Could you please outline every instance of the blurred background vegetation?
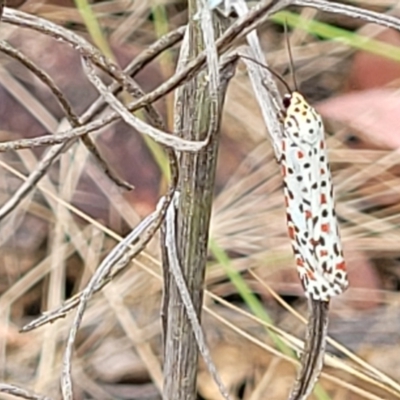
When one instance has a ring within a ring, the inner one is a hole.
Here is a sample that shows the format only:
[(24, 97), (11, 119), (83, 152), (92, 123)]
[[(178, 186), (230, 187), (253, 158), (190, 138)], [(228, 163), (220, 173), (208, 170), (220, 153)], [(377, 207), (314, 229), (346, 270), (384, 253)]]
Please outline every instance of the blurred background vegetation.
[[(361, 369), (337, 346), (329, 346), (329, 352), (338, 357), (327, 364), (316, 399), (399, 399), (400, 389), (389, 388), (373, 375), (372, 367), (400, 382), (400, 263), (400, 213), (400, 158), (396, 150), (400, 145), (400, 93), (400, 32), (338, 15), (326, 14), (313, 9), (292, 8), (265, 23), (258, 33), (269, 64), (291, 84), (292, 78), (283, 26), (286, 20), (299, 89), (324, 117), (335, 186), (337, 206), (351, 286), (347, 293), (333, 301), (329, 335), (367, 363)], [(96, 165), (80, 142), (67, 151), (23, 204), (0, 223), (0, 381), (16, 383), (57, 398), (62, 353), (70, 317), (23, 335), (17, 330), (45, 310), (53, 309), (84, 286), (95, 269), (116, 242), (109, 232), (124, 235), (153, 209), (168, 180), (165, 155), (160, 147), (136, 133), (121, 121), (92, 134), (105, 158), (121, 176), (136, 187), (130, 193), (114, 186)], [(285, 399), (295, 376), (295, 367), (279, 355), (286, 350), (268, 332), (260, 319), (302, 339), (305, 327), (294, 312), (306, 315), (306, 303), (295, 270), (286, 230), (279, 171), (243, 64), (239, 64), (235, 77), (230, 82), (224, 109), (212, 221), (210, 254), (203, 322), (216, 364), (234, 399)], [(77, 388), (76, 398), (160, 399), (160, 394), (149, 376), (153, 357), (161, 363), (160, 308), (161, 293), (159, 241), (157, 236), (123, 274), (92, 299), (79, 334), (74, 361), (73, 378)], [(7, 5), (52, 21), (79, 33), (122, 67), (161, 36), (187, 22), (187, 2), (175, 0), (117, 0), (88, 3), (84, 0), (9, 1)], [(65, 130), (63, 113), (46, 87), (20, 64), (0, 54), (0, 141), (24, 138)], [(53, 77), (79, 114), (84, 112), (98, 96), (84, 75), (78, 54), (64, 44), (39, 33), (0, 24), (1, 37), (26, 54)], [(26, 175), (33, 170), (44, 149), (0, 154), (0, 194), (2, 205), (22, 182), (6, 165)], [(174, 74), (179, 45), (165, 52), (136, 76), (145, 92), (153, 89)], [(198, 382), (199, 399), (217, 400), (221, 398), (201, 361)], [(351, 4), (398, 16), (400, 1), (352, 0)], [(173, 130), (173, 94), (156, 103), (169, 128)], [(45, 188), (84, 212), (87, 218), (77, 217), (39, 188)], [(120, 321), (127, 310), (131, 320)]]

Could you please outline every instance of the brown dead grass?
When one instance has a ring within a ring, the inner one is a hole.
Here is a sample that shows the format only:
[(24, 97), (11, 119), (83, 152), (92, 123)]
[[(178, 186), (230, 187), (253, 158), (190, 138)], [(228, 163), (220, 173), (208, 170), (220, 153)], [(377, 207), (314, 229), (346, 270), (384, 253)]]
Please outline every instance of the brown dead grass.
[[(120, 173), (137, 187), (134, 193), (128, 195), (115, 188), (96, 167), (81, 144), (75, 145), (16, 212), (1, 223), (0, 302), (0, 379), (57, 397), (62, 351), (70, 321), (69, 317), (30, 333), (20, 334), (17, 329), (40, 311), (55, 308), (69, 295), (81, 289), (114, 242), (106, 228), (122, 235), (153, 207), (160, 189), (160, 173), (143, 141), (120, 122), (96, 136), (105, 154)], [(363, 142), (363, 148), (352, 148), (346, 141), (346, 127), (340, 126), (333, 129), (328, 141), (336, 186), (337, 207), (352, 286), (344, 296), (334, 301), (331, 329), (333, 337), (372, 366), (400, 382), (399, 325), (399, 215), (398, 206), (400, 179), (395, 167), (400, 161), (397, 153)], [(224, 114), (223, 134), (211, 235), (232, 258), (233, 266), (240, 271), (260, 297), (279, 328), (298, 337), (303, 336), (303, 326), (294, 315), (280, 306), (266, 289), (245, 272), (250, 268), (281, 295), (291, 299), (295, 308), (305, 314), (301, 291), (293, 266), (290, 248), (286, 235), (279, 172), (266, 138), (265, 129), (245, 73), (239, 71), (230, 84)], [(129, 269), (91, 301), (80, 334), (74, 362), (74, 378), (78, 388), (76, 400), (88, 395), (96, 399), (109, 398), (109, 392), (116, 398), (157, 398), (157, 388), (162, 382), (159, 314), (161, 291), (158, 241), (154, 240), (144, 253), (133, 262)], [(239, 312), (208, 300), (207, 306), (239, 330), (235, 330), (205, 313), (204, 324), (217, 366), (237, 399), (284, 399), (296, 372), (293, 365), (261, 346), (271, 344), (262, 325)], [(45, 129), (56, 131), (62, 125), (61, 115), (49, 96), (22, 68), (3, 58), (4, 73), (0, 74), (1, 118), (2, 139), (40, 135)], [(297, 30), (290, 36), (294, 60), (302, 66), (295, 70), (305, 92), (317, 100), (334, 95), (343, 86), (352, 51), (337, 43), (321, 42)], [(153, 25), (147, 20), (149, 9), (146, 1), (136, 2), (128, 16), (116, 15), (133, 4), (123, 0), (96, 4), (100, 19), (121, 59), (128, 60), (154, 39)], [(31, 55), (47, 69), (69, 95), (77, 110), (84, 110), (96, 97), (79, 72), (79, 64), (72, 51), (36, 36), (32, 42)], [(329, 362), (325, 372), (337, 379), (322, 378), (322, 384), (333, 399), (398, 398), (400, 393), (383, 391), (375, 378), (368, 382), (357, 374), (355, 364), (346, 358)], [(83, 30), (79, 15), (73, 8), (28, 1), (22, 8), (58, 22), (69, 20)], [(264, 44), (273, 43), (267, 55), (277, 69), (286, 69), (287, 59), (281, 35), (272, 27), (265, 25)], [(208, 273), (208, 289), (219, 296), (241, 303), (220, 267), (213, 264)], [(26, 150), (1, 156), (1, 162), (25, 172), (34, 169), (39, 153)], [(1, 167), (1, 203), (22, 182)], [(199, 391), (204, 398), (215, 400), (220, 398), (203, 367), (199, 375)], [(146, 91), (165, 78), (157, 65), (151, 71), (143, 72), (139, 80)], [(29, 33), (2, 29), (11, 42), (26, 45)], [(78, 208), (99, 222), (74, 216), (74, 211), (54, 200), (49, 193)], [(166, 7), (172, 21), (182, 19), (182, 7), (171, 3)], [(343, 365), (355, 368), (345, 371)]]

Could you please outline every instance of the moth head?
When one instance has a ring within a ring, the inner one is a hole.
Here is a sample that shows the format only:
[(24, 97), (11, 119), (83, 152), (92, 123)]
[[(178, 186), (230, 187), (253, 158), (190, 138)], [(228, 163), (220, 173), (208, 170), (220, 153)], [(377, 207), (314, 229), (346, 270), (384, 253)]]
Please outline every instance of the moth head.
[(321, 137), (321, 131), (323, 135), (323, 127), (321, 118), (314, 108), (310, 106), (301, 94), (297, 92), (291, 92), (293, 93), (286, 94), (283, 99), (283, 117), (284, 133), (297, 144), (303, 143), (304, 144), (315, 144)]
[(283, 98), (283, 105), (286, 111), (290, 106), (291, 104), (292, 94), (292, 93), (286, 93)]

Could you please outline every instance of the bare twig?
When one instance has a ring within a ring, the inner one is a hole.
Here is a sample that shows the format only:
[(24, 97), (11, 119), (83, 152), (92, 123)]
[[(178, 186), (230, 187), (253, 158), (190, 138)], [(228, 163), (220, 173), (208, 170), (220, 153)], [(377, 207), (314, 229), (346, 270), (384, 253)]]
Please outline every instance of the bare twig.
[[(254, 92), (262, 113), (263, 118), (272, 141), (273, 146), (276, 158), (280, 159), (281, 146), (282, 128), (277, 116), (277, 109), (274, 107), (275, 103), (281, 104), (281, 97), (271, 74), (267, 68), (261, 68), (259, 64), (266, 64), (258, 36), (256, 31), (252, 30), (246, 35), (246, 39), (250, 48), (244, 50), (246, 55), (255, 59), (256, 63), (249, 62), (249, 59), (243, 59), (247, 67)], [(247, 15), (249, 11), (247, 4), (244, 0), (234, 0), (231, 5), (239, 16), (243, 17)]]
[[(113, 78), (124, 88), (129, 88), (132, 82), (131, 78), (118, 67), (104, 56), (93, 46), (81, 37), (73, 32), (51, 22), (29, 14), (13, 9), (5, 8), (4, 17), (4, 22), (32, 29), (63, 41), (67, 43), (80, 53), (82, 57), (89, 60), (95, 65), (111, 76)], [(141, 108), (154, 101), (150, 101), (140, 106)]]
[[(117, 113), (111, 113), (100, 121), (98, 120), (77, 129), (55, 135), (43, 136), (28, 142), (25, 140), (7, 142), (0, 145), (0, 151), (5, 151), (13, 149), (21, 149), (29, 147), (38, 147), (46, 145), (53, 145), (59, 143), (63, 143), (70, 139), (78, 137), (102, 128), (120, 118)], [(187, 64), (187, 66), (177, 73), (167, 81), (156, 89), (130, 104), (127, 108), (132, 112), (136, 111), (158, 100), (188, 80), (202, 67), (206, 60), (206, 52), (201, 52), (195, 59)], [(280, 2), (276, 0), (269, 4), (262, 3), (253, 9), (244, 17), (235, 22), (215, 43), (216, 49), (220, 53), (250, 25), (265, 13), (268, 15), (290, 4), (290, 0), (284, 0)], [(12, 18), (12, 14), (8, 16), (7, 22), (14, 23), (24, 24), (16, 18)], [(25, 26), (40, 30), (40, 26), (29, 24)], [(55, 32), (51, 35), (54, 36)]]
[(102, 53), (82, 37), (72, 31), (65, 28), (50, 21), (18, 10), (5, 7), (3, 15), (3, 22), (35, 30), (41, 33), (45, 34), (58, 40), (61, 40), (71, 46), (84, 57), (90, 59), (92, 63), (100, 68), (123, 85), (123, 83), (126, 79), (126, 77), (118, 66), (105, 57)]
[(22, 64), (40, 79), (50, 90), (58, 100), (67, 118), (70, 122), (72, 126), (79, 126), (79, 120), (73, 110), (71, 105), (62, 92), (55, 83), (53, 79), (42, 69), (37, 66), (34, 62), (21, 52), (13, 47), (5, 41), (1, 40), (0, 43), (0, 51), (4, 52), (4, 53), (20, 62)]
[[(97, 280), (92, 293), (99, 291), (109, 282), (111, 277), (115, 277), (131, 260), (134, 257), (143, 249), (146, 244), (147, 236), (147, 232), (153, 232), (158, 223), (159, 209), (158, 209), (148, 216), (129, 234), (119, 243), (114, 248), (103, 262), (99, 268), (104, 268), (101, 278)], [(81, 302), (82, 292), (67, 300), (59, 309), (44, 313), (41, 317), (34, 320), (22, 328), (20, 332), (27, 332), (50, 322), (54, 322), (55, 320), (66, 316), (66, 314)]]
[(289, 396), (289, 400), (306, 400), (311, 393), (322, 371), (323, 363), (325, 352), (327, 332), (329, 319), (329, 302), (316, 301), (309, 298), (309, 319), (307, 327), (307, 332), (305, 342), (305, 347), (301, 359), (301, 366), (294, 386)]
[[(117, 113), (110, 113), (107, 116), (100, 120), (96, 120), (81, 127), (52, 135), (46, 135), (30, 139), (23, 139), (12, 141), (8, 141), (0, 144), (0, 152), (4, 152), (13, 150), (17, 150), (40, 147), (48, 145), (63, 144), (72, 139), (75, 139), (92, 132), (96, 131), (117, 120), (119, 117)], [(204, 145), (205, 141), (194, 142), (176, 138), (169, 138), (167, 134), (161, 131), (162, 141), (163, 141), (172, 146), (178, 141), (178, 148), (194, 148), (193, 152), (205, 146)], [(162, 93), (158, 92), (157, 96), (151, 95), (155, 92), (151, 92), (129, 106), (128, 110), (132, 112), (136, 111), (144, 106), (143, 99), (151, 99), (152, 102), (158, 100)], [(238, 54), (231, 54), (220, 67), (222, 69), (226, 67), (226, 65), (231, 64), (234, 58), (238, 58)], [(52, 157), (57, 157), (60, 153), (57, 145), (57, 149), (54, 150), (55, 156), (47, 155), (44, 157), (50, 160), (46, 163), (53, 163)], [(0, 219), (3, 215), (0, 209)], [(145, 130), (149, 126), (145, 124)]]
[[(22, 328), (21, 331), (25, 332), (39, 327), (47, 323), (52, 322), (57, 319), (63, 317), (71, 310), (79, 305), (83, 293), (81, 292), (70, 299), (61, 307), (56, 310), (46, 313)], [(128, 265), (130, 260), (140, 252), (130, 247), (120, 259), (113, 258), (113, 263), (104, 275), (102, 279), (99, 280), (94, 288), (93, 293), (99, 291), (107, 284), (120, 272)], [(165, 148), (169, 158), (170, 165), (171, 181), (165, 199), (165, 204), (168, 204), (172, 197), (179, 178), (179, 172), (175, 152), (171, 149)], [(157, 219), (152, 215), (147, 218), (141, 225), (143, 231), (147, 231), (146, 235), (152, 236), (163, 218), (167, 207), (163, 207)], [(151, 122), (158, 128), (163, 129), (164, 125), (162, 120), (155, 111), (151, 113)], [(131, 234), (127, 241), (136, 239)], [(117, 247), (114, 252), (121, 253), (121, 249)], [(142, 241), (147, 240), (146, 237), (141, 238)], [(137, 248), (138, 243), (135, 244)]]
[[(177, 93), (175, 105), (175, 125), (174, 130), (188, 138), (197, 140), (206, 137), (210, 137), (210, 143), (206, 148), (195, 154), (183, 153), (180, 158), (182, 179), (180, 178), (181, 200), (179, 205), (177, 239), (181, 270), (191, 297), (194, 312), (200, 321), (205, 262), (206, 262), (208, 229), (214, 179), (219, 124), (226, 87), (235, 64), (228, 65), (226, 71), (216, 71), (216, 62), (211, 62), (208, 66), (208, 75), (201, 74), (187, 84)], [(195, 399), (196, 387), (196, 378), (198, 351), (190, 322), (178, 288), (173, 279), (169, 279), (167, 272), (163, 273), (167, 278), (164, 284), (163, 322), (165, 327), (164, 378), (164, 399)], [(206, 52), (210, 53), (208, 59), (215, 60), (216, 48), (209, 39), (203, 37), (204, 29), (199, 21), (193, 19), (194, 15), (206, 24), (207, 14), (197, 10), (194, 1), (191, 1), (191, 22), (181, 50), (181, 68), (185, 69), (184, 62), (192, 57), (206, 45)], [(164, 257), (164, 271), (168, 270), (169, 256)], [(207, 25), (207, 38), (212, 30)]]
[[(77, 127), (81, 126), (79, 119), (72, 109), (72, 107), (61, 91), (50, 76), (45, 71), (41, 69), (31, 60), (25, 55), (4, 41), (0, 41), (0, 51), (1, 51), (20, 62), (40, 79), (50, 90), (58, 100), (66, 116), (72, 127)], [(99, 165), (110, 179), (119, 186), (129, 190), (133, 189), (133, 186), (119, 178), (108, 165), (99, 152), (94, 143), (89, 136), (82, 136), (81, 139), (89, 151), (93, 154)], [(30, 139), (26, 139), (26, 144), (28, 144)]]
[(292, 0), (292, 5), (297, 5), (299, 6), (316, 8), (322, 11), (342, 14), (350, 17), (360, 19), (398, 30), (400, 30), (400, 19), (389, 15), (376, 12), (345, 4), (322, 0)]
[[(72, 127), (79, 127), (81, 124), (78, 117), (77, 117), (68, 101), (49, 75), (43, 70), (36, 66), (36, 64), (25, 55), (11, 46), (6, 41), (1, 41), (0, 46), (0, 50), (6, 54), (22, 63), (22, 64), (39, 78), (45, 85), (49, 87), (50, 91), (55, 95), (64, 111), (66, 116)], [(110, 179), (119, 186), (129, 190), (133, 188), (130, 184), (122, 180), (114, 174), (105, 161), (89, 136), (81, 138), (83, 142), (90, 152), (93, 154), (99, 165)]]
[(122, 263), (126, 265), (129, 261), (143, 250), (154, 235), (161, 223), (172, 197), (172, 193), (164, 197), (158, 203), (156, 211), (149, 216), (140, 224), (139, 224), (127, 238), (116, 246), (114, 250), (106, 257), (94, 274), (85, 288), (80, 295), (78, 308), (71, 328), (68, 337), (63, 359), (62, 386), (63, 399), (72, 399), (71, 361), (74, 342), (88, 301), (98, 286), (102, 284), (103, 280), (108, 278), (116, 264), (122, 260)]
[(212, 377), (216, 383), (222, 395), (227, 400), (231, 399), (223, 383), (212, 359), (210, 350), (206, 342), (205, 336), (198, 317), (195, 310), (180, 264), (176, 244), (177, 233), (176, 231), (177, 217), (176, 213), (179, 199), (179, 192), (175, 192), (175, 196), (169, 206), (165, 220), (165, 243), (167, 251), (168, 263), (170, 271), (166, 272), (172, 275), (178, 288), (188, 316), (191, 322), (192, 328), (199, 350)]
[[(48, 152), (39, 164), (35, 171), (30, 174), (29, 178), (13, 195), (10, 199), (0, 210), (0, 219), (4, 217), (13, 210), (32, 189), (62, 152), (63, 152), (69, 147), (69, 143), (67, 144), (68, 137), (53, 141), (52, 134), (45, 139), (49, 140), (49, 144), (60, 143), (61, 145), (55, 147)], [(142, 66), (156, 54), (179, 40), (182, 35), (183, 29), (179, 29), (175, 32), (172, 32), (159, 40), (152, 47), (153, 52), (146, 52), (133, 61), (126, 69), (126, 73), (132, 72), (137, 73), (139, 69), (138, 65)], [(24, 140), (14, 145), (10, 142), (0, 145), (4, 151), (21, 148), (30, 148), (45, 144), (38, 144), (35, 139)], [(104, 101), (101, 97), (85, 114), (82, 118), (82, 124), (92, 119), (95, 114), (96, 115)], [(130, 185), (120, 180), (107, 166), (98, 154), (97, 159), (105, 173), (116, 183), (123, 186)], [(154, 125), (161, 127), (156, 111), (151, 110), (151, 107), (146, 107), (146, 111), (151, 113)], [(90, 149), (92, 153), (96, 155), (96, 149), (90, 146), (90, 137), (83, 140)], [(92, 130), (88, 130), (87, 133), (105, 125), (96, 123)], [(121, 87), (119, 83), (114, 83), (111, 88), (115, 90)], [(176, 161), (172, 163), (172, 155), (170, 159), (172, 169)], [(118, 118), (118, 114), (114, 114), (114, 121)], [(84, 126), (79, 132), (86, 132)], [(72, 134), (71, 138), (75, 137)]]
[(85, 62), (85, 68), (88, 78), (107, 102), (121, 117), (126, 123), (130, 125), (143, 134), (147, 135), (162, 145), (174, 148), (175, 151), (184, 151), (197, 152), (206, 146), (208, 142), (208, 138), (201, 141), (193, 141), (182, 139), (162, 131), (147, 124), (142, 121), (129, 112), (121, 102), (117, 99), (96, 74), (90, 63)]
[(182, 40), (187, 26), (182, 26), (170, 32), (169, 32), (153, 43), (140, 54), (126, 67), (125, 72), (133, 77), (142, 69), (159, 55), (163, 52), (177, 43)]
[[(178, 42), (182, 39), (186, 26), (182, 26), (173, 31), (168, 33), (149, 46), (149, 47), (132, 60), (124, 70), (124, 73), (128, 75), (132, 78), (142, 69), (155, 58), (164, 51)], [(91, 121), (98, 113), (102, 111), (107, 104), (101, 95), (89, 108), (82, 119), (86, 122)], [(119, 93), (122, 88), (121, 84), (118, 82), (113, 82), (109, 88), (109, 89), (114, 95)]]
[[(146, 245), (152, 238), (159, 227), (165, 215), (167, 209), (172, 199), (179, 177), (179, 172), (175, 155), (174, 150), (168, 148), (167, 152), (170, 160), (171, 178), (171, 182), (166, 196), (161, 199), (155, 213), (141, 229), (136, 229), (132, 235), (132, 244), (135, 244), (135, 249), (128, 249), (124, 246), (113, 252), (113, 256), (110, 254), (98, 269), (87, 286), (79, 297), (79, 303), (73, 326), (70, 331), (64, 357), (64, 365), (62, 379), (62, 390), (64, 399), (72, 399), (71, 362), (73, 344), (88, 300), (92, 293), (104, 285), (123, 268), (127, 265), (129, 261), (143, 250)], [(103, 85), (101, 88), (103, 95), (110, 96), (108, 98), (112, 100), (116, 99), (98, 79), (96, 82), (96, 77), (88, 64), (89, 76), (98, 84)], [(150, 114), (156, 127), (163, 128), (163, 124), (162, 120), (155, 111)], [(105, 264), (108, 257), (112, 262)], [(110, 274), (115, 266), (114, 275)], [(133, 236), (137, 235), (134, 240)]]
[(40, 395), (33, 392), (29, 390), (18, 387), (14, 385), (0, 383), (0, 393), (5, 393), (10, 394), (16, 397), (31, 400), (52, 400), (52, 399), (46, 396)]

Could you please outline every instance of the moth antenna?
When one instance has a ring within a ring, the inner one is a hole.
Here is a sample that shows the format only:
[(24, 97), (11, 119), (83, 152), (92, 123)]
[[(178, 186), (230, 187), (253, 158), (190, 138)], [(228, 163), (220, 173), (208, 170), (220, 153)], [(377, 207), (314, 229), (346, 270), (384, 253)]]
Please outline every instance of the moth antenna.
[(292, 93), (293, 91), (290, 87), (288, 83), (284, 80), (282, 76), (266, 65), (252, 58), (241, 54), (240, 57), (251, 61), (256, 64), (266, 69), (283, 84), (288, 92), (288, 93)]
[(288, 34), (288, 28), (287, 19), (285, 19), (284, 28), (284, 32), (285, 36), (286, 44), (288, 51), (290, 66), (290, 72), (292, 76), (294, 86), (296, 91), (299, 92), (298, 84), (297, 83), (296, 78), (294, 65), (290, 42)]

